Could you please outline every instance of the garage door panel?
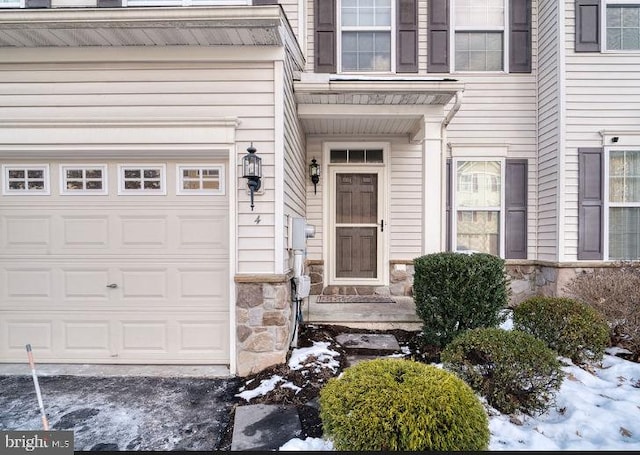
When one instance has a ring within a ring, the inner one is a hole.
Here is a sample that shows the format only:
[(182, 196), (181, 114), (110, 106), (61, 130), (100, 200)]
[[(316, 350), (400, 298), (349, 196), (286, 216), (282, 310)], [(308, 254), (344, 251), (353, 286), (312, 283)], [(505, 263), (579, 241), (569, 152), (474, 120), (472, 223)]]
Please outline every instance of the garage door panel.
[(4, 248), (11, 250), (29, 250), (46, 248), (50, 246), (51, 240), (51, 219), (47, 216), (2, 216), (2, 244)]
[(53, 284), (52, 274), (52, 270), (43, 268), (26, 268), (6, 268), (3, 274), (3, 287), (5, 290), (7, 299), (17, 300), (51, 299), (53, 295), (52, 282)]
[(63, 269), (64, 283), (64, 300), (89, 299), (107, 301), (109, 294), (106, 285), (110, 282), (109, 273), (109, 269), (105, 268), (99, 269), (92, 269)]
[(62, 216), (62, 245), (59, 247), (63, 250), (94, 248), (108, 249), (109, 245), (109, 217), (101, 215), (95, 215), (91, 216)]
[(168, 330), (168, 322), (130, 321), (121, 321), (121, 355), (136, 354), (143, 354), (149, 351), (162, 354), (169, 354), (167, 334)]
[(227, 287), (225, 283), (227, 279), (227, 270), (222, 266), (217, 268), (201, 268), (197, 269), (191, 268), (178, 268), (180, 288), (179, 298), (192, 300), (202, 298), (218, 302), (221, 306), (225, 305), (227, 294)]
[(226, 250), (226, 243), (224, 239), (228, 238), (228, 220), (226, 216), (190, 216), (182, 215), (178, 217), (179, 228), (178, 249), (206, 249), (222, 251)]
[(6, 346), (16, 359), (17, 357), (24, 361), (26, 356), (25, 347), (27, 344), (31, 344), (33, 349), (36, 349), (44, 355), (51, 355), (53, 348), (53, 322), (49, 320), (43, 320), (36, 317), (31, 318), (19, 317), (14, 319), (8, 317), (3, 325), (3, 332), (7, 334)]
[(225, 320), (221, 320), (195, 321), (178, 321), (179, 327), (179, 353), (185, 355), (198, 355), (198, 353), (206, 355), (213, 355), (216, 353), (227, 351), (228, 330), (227, 329), (228, 325)]
[(169, 278), (168, 269), (146, 268), (144, 269), (120, 269), (122, 291), (121, 296), (124, 301), (130, 300), (149, 299), (169, 299), (167, 286)]
[(64, 344), (63, 350), (76, 355), (86, 355), (100, 353), (105, 356), (110, 355), (111, 336), (110, 323), (107, 321), (96, 321), (92, 319), (90, 320), (62, 321), (64, 334)]
[(167, 228), (167, 216), (162, 215), (152, 216), (137, 216), (129, 215), (119, 217), (121, 246), (126, 249), (135, 248), (145, 249), (148, 248), (157, 248), (168, 249)]

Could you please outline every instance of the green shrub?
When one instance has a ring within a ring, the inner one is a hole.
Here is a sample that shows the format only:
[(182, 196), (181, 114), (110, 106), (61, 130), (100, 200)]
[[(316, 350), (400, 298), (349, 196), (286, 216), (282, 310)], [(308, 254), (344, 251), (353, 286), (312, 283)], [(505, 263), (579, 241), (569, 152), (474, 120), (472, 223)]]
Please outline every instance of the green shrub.
[(504, 260), (492, 255), (481, 253), (470, 254), (452, 253), (437, 253), (415, 258), (414, 289), (414, 297), (417, 313), (423, 322), (423, 337), (425, 343), (443, 347), (459, 334), (469, 329), (481, 327), (495, 327), (502, 322), (500, 311), (507, 306), (508, 292), (508, 279), (505, 273)]
[(483, 406), (470, 387), (454, 375), (434, 366), (408, 360), (390, 359), (377, 359), (363, 362), (346, 369), (341, 377), (330, 380), (320, 393), (320, 413), (325, 435), (331, 438), (337, 450), (363, 450), (438, 451), (483, 450), (488, 448), (489, 434), (488, 420)]
[(488, 403), (500, 411), (509, 414), (519, 411), (529, 414), (541, 413), (547, 410), (554, 402), (555, 393), (562, 383), (563, 373), (556, 353), (547, 347), (544, 342), (526, 333), (518, 331), (507, 331), (495, 328), (481, 328), (466, 332), (457, 338), (444, 349), (441, 357), (445, 368), (455, 373), (475, 390), (486, 398)]
[(584, 273), (580, 274), (570, 281), (565, 289), (571, 296), (595, 309), (606, 318), (611, 329), (610, 333), (613, 343), (629, 349), (632, 353), (632, 359), (640, 360), (640, 264), (632, 262), (630, 263), (621, 263), (619, 267), (614, 268), (598, 269), (591, 273)]
[(609, 341), (609, 327), (603, 317), (592, 308), (573, 299), (556, 297), (532, 297), (519, 304), (514, 310), (514, 328), (527, 332), (540, 339), (562, 356), (568, 357), (578, 364), (590, 360), (600, 360)]

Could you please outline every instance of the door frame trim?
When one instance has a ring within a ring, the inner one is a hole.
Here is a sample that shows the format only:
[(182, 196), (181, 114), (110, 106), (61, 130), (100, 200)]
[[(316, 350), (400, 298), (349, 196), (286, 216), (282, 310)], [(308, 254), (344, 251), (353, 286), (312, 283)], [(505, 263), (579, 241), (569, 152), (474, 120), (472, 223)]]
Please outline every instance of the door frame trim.
[[(327, 191), (324, 192), (323, 207), (322, 211), (324, 239), (323, 246), (323, 259), (325, 266), (325, 278), (328, 285), (386, 286), (389, 282), (389, 270), (386, 266), (389, 262), (389, 229), (385, 229), (382, 233), (378, 229), (377, 278), (336, 278), (336, 257), (334, 253), (336, 242), (334, 229), (335, 219), (335, 200), (336, 194), (335, 179), (336, 173), (376, 173), (378, 177), (378, 198), (379, 218), (385, 220), (385, 225), (390, 227), (389, 216), (389, 184), (387, 171), (390, 153), (390, 143), (386, 142), (323, 142), (323, 173), (326, 177), (325, 179)], [(338, 148), (381, 148), (383, 152), (383, 164), (363, 164), (330, 164), (330, 150)]]

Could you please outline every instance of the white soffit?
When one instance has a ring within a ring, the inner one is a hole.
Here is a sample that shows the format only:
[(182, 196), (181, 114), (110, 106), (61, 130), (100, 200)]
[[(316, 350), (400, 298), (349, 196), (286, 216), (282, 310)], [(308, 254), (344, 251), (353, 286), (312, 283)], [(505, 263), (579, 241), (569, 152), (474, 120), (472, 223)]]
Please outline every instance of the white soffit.
[(286, 25), (279, 7), (205, 7), (171, 8), (70, 9), (7, 10), (0, 13), (0, 47), (72, 47), (95, 46), (107, 47), (114, 46), (183, 46), (244, 45), (283, 46), (285, 37), (282, 30)]

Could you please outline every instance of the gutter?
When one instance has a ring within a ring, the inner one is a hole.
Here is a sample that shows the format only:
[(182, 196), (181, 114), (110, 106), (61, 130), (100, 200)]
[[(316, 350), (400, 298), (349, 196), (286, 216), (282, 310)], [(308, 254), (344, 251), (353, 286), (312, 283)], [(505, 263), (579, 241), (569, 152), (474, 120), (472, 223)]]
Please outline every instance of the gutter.
[(456, 92), (454, 105), (445, 118), (442, 123), (442, 134), (447, 127), (460, 109), (462, 102), (464, 89), (463, 89)]

